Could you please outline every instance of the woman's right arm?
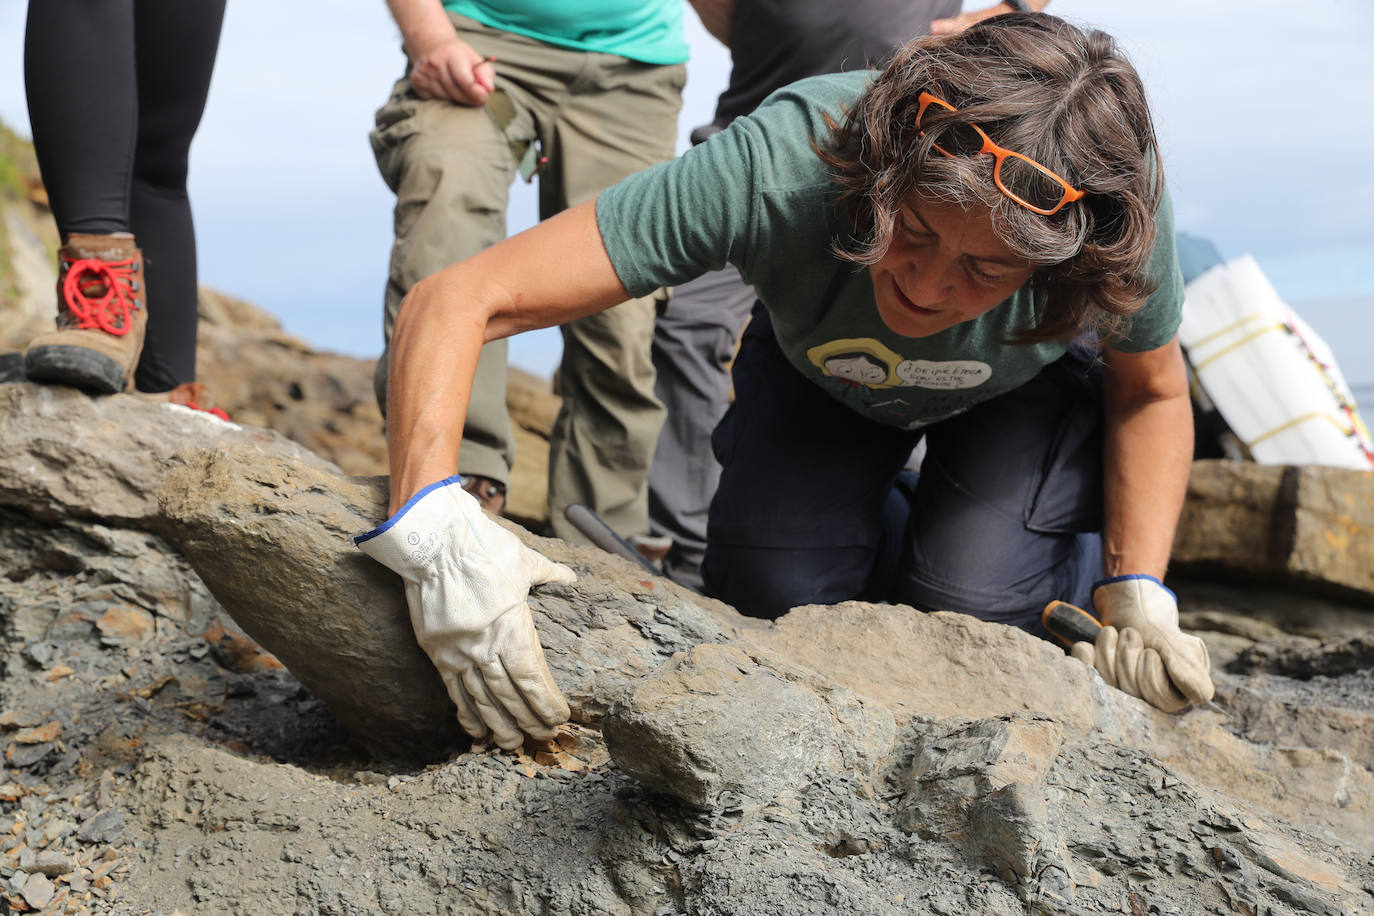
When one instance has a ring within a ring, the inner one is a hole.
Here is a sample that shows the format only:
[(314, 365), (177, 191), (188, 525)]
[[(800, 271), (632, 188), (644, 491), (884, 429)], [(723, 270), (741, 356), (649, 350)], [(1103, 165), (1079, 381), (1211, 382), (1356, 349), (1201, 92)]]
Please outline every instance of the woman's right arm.
[(417, 490), (454, 474), (476, 366), (482, 344), (528, 330), (553, 326), (603, 310), (631, 298), (611, 264), (596, 221), (594, 200), (566, 211), (480, 253), (437, 272), (415, 285), (404, 299), (395, 324), (390, 354), (387, 409), (388, 443), (391, 478), (390, 513), (394, 515)]

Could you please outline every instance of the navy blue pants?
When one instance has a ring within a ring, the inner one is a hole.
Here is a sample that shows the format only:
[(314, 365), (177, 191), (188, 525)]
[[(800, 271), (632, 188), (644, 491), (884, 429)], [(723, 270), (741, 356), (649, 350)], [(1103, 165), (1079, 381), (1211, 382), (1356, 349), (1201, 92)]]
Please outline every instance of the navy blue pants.
[[(869, 420), (840, 404), (794, 369), (779, 349), (766, 311), (756, 306), (733, 369), (736, 399), (713, 435), (713, 446), (724, 471), (711, 505), (703, 573), (706, 591), (751, 616), (774, 618), (799, 605), (856, 599), (909, 604), (926, 611), (957, 611), (1045, 635), (1038, 621), (1045, 604), (1057, 597), (1089, 608), (1091, 584), (1101, 576), (1102, 455), (1100, 374), (1093, 369), (1092, 353), (1077, 347), (1022, 387), (919, 431), (904, 431)], [(902, 468), (923, 435), (928, 449), (918, 475)]]

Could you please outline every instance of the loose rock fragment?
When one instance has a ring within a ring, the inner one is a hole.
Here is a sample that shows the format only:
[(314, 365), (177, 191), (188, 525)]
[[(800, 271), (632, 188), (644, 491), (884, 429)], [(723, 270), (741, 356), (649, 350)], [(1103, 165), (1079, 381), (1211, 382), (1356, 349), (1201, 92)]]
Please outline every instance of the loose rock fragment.
[(120, 606), (111, 609), (101, 616), (95, 623), (107, 642), (113, 644), (142, 644), (147, 642), (154, 636), (155, 620), (152, 615), (140, 608), (128, 606)]
[(54, 749), (54, 745), (50, 743), (44, 743), (35, 745), (28, 745), (12, 744), (7, 747), (5, 753), (5, 759), (10, 766), (19, 769), (29, 768), (46, 758)]
[(0, 713), (0, 729), (7, 730), (12, 730), (29, 725), (36, 724), (35, 719), (28, 714), (21, 715), (19, 711), (11, 709), (7, 709)]
[(32, 907), (40, 910), (47, 906), (53, 899), (55, 892), (54, 886), (47, 876), (36, 873), (28, 876), (21, 891), (24, 901)]
[(42, 726), (20, 730), (14, 735), (14, 740), (22, 744), (37, 744), (55, 741), (61, 734), (62, 728), (59, 722), (53, 721)]
[(75, 860), (70, 856), (62, 852), (45, 850), (36, 856), (33, 869), (51, 878), (67, 874), (75, 869)]
[(123, 810), (112, 808), (100, 811), (84, 823), (76, 836), (82, 843), (113, 843), (122, 836), (126, 822)]

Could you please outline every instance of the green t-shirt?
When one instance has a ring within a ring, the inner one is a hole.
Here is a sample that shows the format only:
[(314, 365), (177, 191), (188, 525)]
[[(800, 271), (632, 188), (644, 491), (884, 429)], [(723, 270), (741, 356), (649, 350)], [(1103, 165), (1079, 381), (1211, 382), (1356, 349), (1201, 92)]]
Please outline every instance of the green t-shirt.
[[(599, 195), (596, 217), (611, 263), (632, 297), (679, 284), (728, 263), (736, 265), (770, 314), (777, 340), (790, 362), (803, 374), (857, 412), (888, 425), (916, 429), (1022, 385), (1067, 350), (1064, 341), (1014, 345), (1004, 342), (1031, 324), (1039, 296), (1026, 287), (981, 316), (924, 338), (906, 338), (889, 330), (879, 316), (869, 271), (834, 255), (831, 242), (849, 237), (849, 222), (836, 201), (836, 190), (810, 143), (825, 143), (830, 135), (823, 114), (839, 120), (874, 75), (871, 71), (809, 78), (776, 92), (753, 113), (679, 158), (633, 175)], [(1171, 340), (1179, 327), (1183, 295), (1175, 248), (1171, 205), (1166, 195), (1157, 214), (1158, 239), (1148, 266), (1158, 288), (1133, 319), (1128, 337), (1113, 346), (1134, 353), (1158, 348)]]
[(446, 9), (469, 17), (491, 27), (531, 37), (554, 45), (586, 51), (608, 53), (651, 64), (676, 64), (685, 62), (689, 55), (684, 29), (682, 0), (586, 0), (576, 3), (565, 0), (443, 0)]

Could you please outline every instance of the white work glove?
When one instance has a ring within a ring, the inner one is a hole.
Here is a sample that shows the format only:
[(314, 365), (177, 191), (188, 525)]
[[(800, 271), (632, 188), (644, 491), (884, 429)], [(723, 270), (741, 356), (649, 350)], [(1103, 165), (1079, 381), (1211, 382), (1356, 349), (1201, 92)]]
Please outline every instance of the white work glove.
[(1192, 703), (1207, 703), (1214, 695), (1208, 650), (1200, 638), (1183, 634), (1179, 628), (1176, 596), (1153, 577), (1140, 575), (1114, 577), (1098, 583), (1093, 592), (1093, 603), (1104, 625), (1095, 643), (1077, 642), (1070, 651), (1073, 656), (1096, 668), (1108, 684), (1168, 712), (1175, 712)]
[(489, 732), (500, 747), (511, 750), (522, 745), (522, 731), (540, 740), (554, 738), (557, 725), (567, 721), (570, 710), (548, 669), (526, 600), (532, 585), (575, 582), (573, 571), (524, 546), (517, 537), (486, 516), (476, 499), (460, 487), (461, 477), (453, 476), (419, 491), (399, 512), (381, 526), (354, 539), (360, 549), (401, 576), (417, 641), (437, 668), (455, 705), (459, 723), (473, 738), (484, 739)]

